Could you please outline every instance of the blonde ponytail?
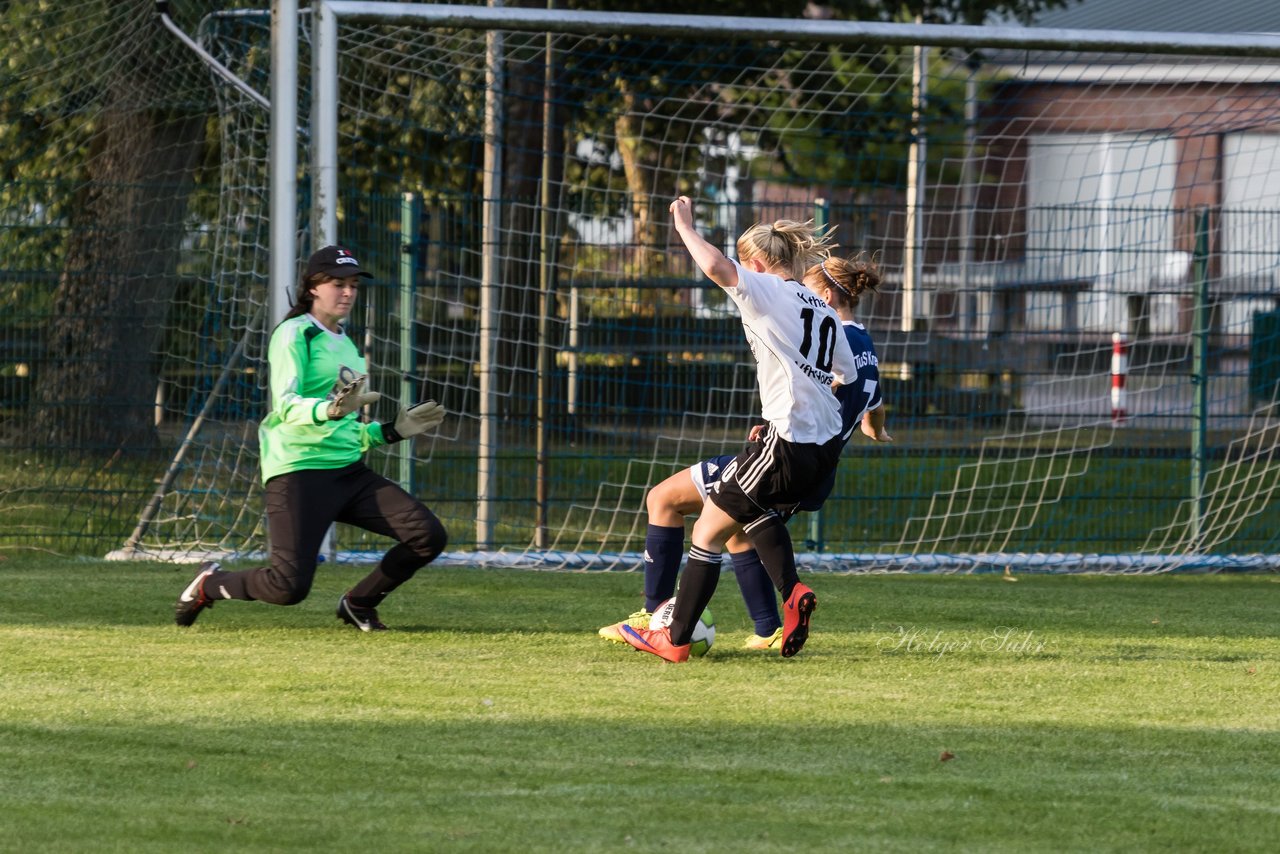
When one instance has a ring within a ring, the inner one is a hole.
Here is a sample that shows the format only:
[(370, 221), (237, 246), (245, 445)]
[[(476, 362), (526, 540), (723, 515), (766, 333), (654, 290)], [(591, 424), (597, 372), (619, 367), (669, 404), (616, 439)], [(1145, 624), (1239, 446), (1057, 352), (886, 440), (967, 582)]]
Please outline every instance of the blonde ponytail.
[(748, 228), (737, 241), (738, 257), (743, 260), (757, 259), (773, 272), (794, 280), (799, 281), (810, 267), (828, 257), (835, 245), (830, 241), (835, 228), (817, 231), (812, 220), (804, 222), (781, 219), (768, 224), (759, 223)]

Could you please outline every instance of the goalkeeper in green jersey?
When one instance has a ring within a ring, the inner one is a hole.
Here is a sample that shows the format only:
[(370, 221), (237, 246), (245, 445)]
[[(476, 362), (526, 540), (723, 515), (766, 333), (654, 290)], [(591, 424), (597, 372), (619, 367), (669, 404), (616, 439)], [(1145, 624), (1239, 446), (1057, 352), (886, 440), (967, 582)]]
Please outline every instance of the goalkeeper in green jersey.
[(366, 362), (343, 327), (354, 306), (360, 278), (371, 278), (347, 249), (328, 245), (311, 255), (297, 291), (294, 307), (272, 333), (268, 353), (272, 409), (260, 426), (260, 456), (270, 540), (270, 564), (246, 571), (225, 571), (215, 562), (206, 562), (175, 603), (175, 622), (190, 627), (202, 611), (223, 599), (258, 600), (284, 606), (299, 603), (310, 593), (324, 536), (334, 522), (343, 522), (397, 540), (375, 569), (342, 596), (337, 607), (337, 617), (364, 632), (387, 629), (376, 613), (381, 600), (443, 552), (448, 537), (440, 520), (420, 501), (364, 464), (361, 457), (371, 448), (412, 438), (441, 424), (445, 409), (433, 401), (401, 408), (393, 421), (362, 423), (357, 411), (381, 397), (367, 390)]

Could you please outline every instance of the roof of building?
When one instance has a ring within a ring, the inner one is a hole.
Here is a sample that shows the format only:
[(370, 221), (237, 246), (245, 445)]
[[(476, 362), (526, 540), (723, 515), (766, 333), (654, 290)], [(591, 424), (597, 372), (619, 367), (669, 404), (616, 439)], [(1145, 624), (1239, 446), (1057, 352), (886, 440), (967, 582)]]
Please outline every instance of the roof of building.
[(1136, 0), (1072, 0), (1066, 7), (1043, 12), (1036, 16), (1033, 26), (1044, 28), (1195, 33), (1280, 33), (1280, 2), (1272, 0)]
[[(1186, 83), (1280, 83), (1280, 59), (1266, 56), (1243, 59), (1212, 60), (1215, 51), (1207, 50), (1200, 55), (1134, 50), (1123, 52), (1084, 48), (1080, 50), (984, 50), (987, 63), (1005, 66), (1013, 78), (1025, 81), (1080, 83), (1092, 81)], [(1077, 0), (1068, 0), (1067, 6), (1038, 13), (1031, 26), (1036, 29), (1092, 31), (1100, 33), (1169, 34), (1174, 43), (1183, 43), (1187, 34), (1222, 40), (1227, 33), (1271, 39), (1280, 34), (1280, 0)]]

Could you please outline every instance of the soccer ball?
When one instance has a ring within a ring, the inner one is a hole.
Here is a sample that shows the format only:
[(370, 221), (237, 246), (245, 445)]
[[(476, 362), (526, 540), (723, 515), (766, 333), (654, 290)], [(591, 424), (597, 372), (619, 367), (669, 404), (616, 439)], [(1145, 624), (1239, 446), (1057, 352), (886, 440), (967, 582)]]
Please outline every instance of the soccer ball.
[[(715, 632), (714, 618), (710, 609), (706, 607), (694, 629), (691, 640), (690, 652), (691, 656), (701, 656), (706, 654), (714, 642)], [(676, 598), (672, 597), (659, 605), (652, 615), (649, 628), (653, 630), (664, 628), (670, 625), (675, 608)]]

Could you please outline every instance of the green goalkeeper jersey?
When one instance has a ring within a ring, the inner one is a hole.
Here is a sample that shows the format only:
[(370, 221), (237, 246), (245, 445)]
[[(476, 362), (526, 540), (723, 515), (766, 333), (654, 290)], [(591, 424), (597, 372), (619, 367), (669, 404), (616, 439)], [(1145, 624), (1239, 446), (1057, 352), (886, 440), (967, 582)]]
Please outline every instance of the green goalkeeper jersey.
[(368, 449), (386, 443), (379, 423), (364, 424), (355, 413), (331, 421), (326, 412), (339, 387), (367, 371), (365, 361), (348, 334), (331, 332), (307, 314), (284, 320), (274, 331), (270, 340), (268, 355), (272, 409), (259, 428), (261, 468), (263, 480), (295, 470), (340, 468), (359, 460)]

